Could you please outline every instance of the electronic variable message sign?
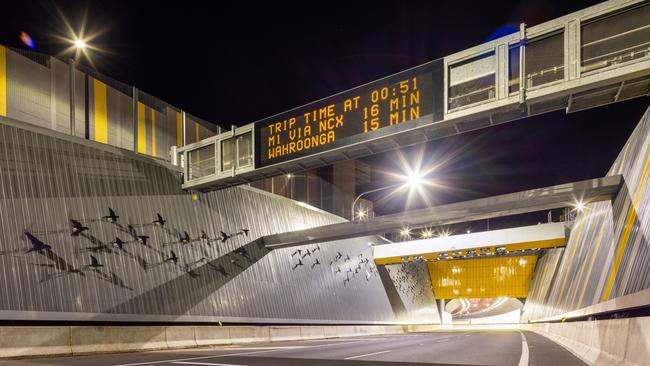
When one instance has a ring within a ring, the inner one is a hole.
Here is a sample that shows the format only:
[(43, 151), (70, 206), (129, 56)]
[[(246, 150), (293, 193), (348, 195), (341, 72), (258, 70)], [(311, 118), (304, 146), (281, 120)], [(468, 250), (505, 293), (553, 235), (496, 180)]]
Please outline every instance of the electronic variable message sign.
[(256, 122), (256, 167), (263, 167), (307, 156), (335, 148), (347, 146), (365, 139), (369, 139), (388, 129), (417, 120), (424, 116), (431, 115), (434, 109), (434, 81), (442, 78), (441, 59), (365, 85)]

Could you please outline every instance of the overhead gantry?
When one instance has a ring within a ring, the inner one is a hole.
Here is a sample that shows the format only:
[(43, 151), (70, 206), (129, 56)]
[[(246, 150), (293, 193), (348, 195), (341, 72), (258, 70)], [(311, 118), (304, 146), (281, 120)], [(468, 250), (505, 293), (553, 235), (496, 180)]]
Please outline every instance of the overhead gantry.
[(250, 182), (273, 176), (327, 165), (339, 160), (359, 158), (374, 154), (557, 110), (564, 110), (569, 113), (650, 94), (650, 3), (640, 0), (611, 0), (532, 27), (522, 24), (517, 32), (399, 73), (241, 127), (177, 149), (175, 155), (177, 163), (183, 166), (184, 178), (183, 188), (203, 191)]

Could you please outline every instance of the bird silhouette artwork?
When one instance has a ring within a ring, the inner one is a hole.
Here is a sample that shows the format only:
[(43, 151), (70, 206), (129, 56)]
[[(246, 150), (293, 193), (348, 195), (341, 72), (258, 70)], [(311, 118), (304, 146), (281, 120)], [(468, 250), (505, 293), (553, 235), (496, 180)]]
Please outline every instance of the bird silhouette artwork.
[(135, 235), (137, 241), (141, 244), (146, 247), (149, 247), (148, 242), (149, 236), (143, 235)]
[(158, 226), (164, 227), (164, 226), (167, 221), (163, 219), (163, 218), (160, 213), (156, 213), (157, 217), (152, 223)]
[(320, 265), (321, 264), (317, 258), (312, 264), (311, 266), (312, 270), (316, 265)]
[(341, 273), (341, 271), (340, 267), (337, 266), (337, 268), (335, 272), (336, 273)]
[(119, 216), (117, 215), (116, 214), (113, 209), (109, 207), (108, 209), (109, 211), (109, 215), (105, 216), (102, 217), (102, 220), (104, 220), (110, 223), (117, 223), (118, 221)]
[(95, 269), (100, 268), (105, 266), (99, 262), (97, 258), (90, 254), (91, 264), (84, 266), (87, 268)]
[(118, 237), (116, 237), (114, 241), (110, 243), (114, 246), (113, 247), (117, 248), (121, 250), (124, 250), (124, 246), (125, 242), (121, 239)]
[(89, 230), (89, 227), (84, 226), (82, 223), (76, 220), (70, 219), (70, 223), (72, 227), (72, 229), (71, 236), (75, 237), (79, 236), (82, 232)]
[(225, 231), (220, 231), (221, 237), (221, 242), (224, 243), (229, 239), (232, 237), (224, 232)]
[(250, 231), (249, 229), (242, 228), (241, 231), (245, 236), (248, 236)]
[(343, 257), (342, 253), (341, 253), (337, 251), (337, 254), (335, 258), (337, 260), (342, 258)]
[(33, 252), (38, 252), (40, 253), (44, 251), (51, 251), (52, 247), (49, 245), (45, 243), (33, 235), (29, 232), (26, 231), (25, 234), (30, 242), (30, 244), (33, 246), (25, 252), (25, 254)]
[(344, 287), (345, 285), (346, 287), (347, 283), (351, 282), (350, 281), (350, 279), (348, 276), (347, 278), (343, 280)]
[(320, 251), (321, 249), (319, 245), (316, 245), (316, 247), (312, 249), (312, 253), (317, 252), (315, 251)]
[(178, 258), (176, 254), (173, 250), (170, 251), (170, 255), (169, 257), (164, 259), (164, 262), (172, 262), (175, 264), (179, 263), (178, 262)]
[(252, 260), (249, 255), (249, 253), (245, 248), (241, 247), (235, 250), (234, 249), (234, 253), (238, 254), (243, 257), (249, 260), (249, 261), (253, 261)]
[(292, 271), (296, 271), (294, 270), (297, 269), (298, 266), (302, 266), (303, 264), (301, 260), (299, 259), (297, 263), (292, 267)]
[(219, 273), (224, 277), (228, 277), (228, 273), (225, 268), (222, 264), (215, 265), (210, 263), (207, 263), (207, 266), (215, 271)]
[(298, 249), (292, 253), (291, 256), (294, 257), (296, 255), (300, 255), (302, 252), (302, 250), (300, 249)]
[(179, 243), (184, 244), (188, 244), (192, 241), (187, 231), (186, 232), (185, 230), (183, 235), (180, 235), (179, 242)]
[(309, 249), (306, 249), (305, 251), (305, 255), (304, 253), (301, 258), (303, 258), (303, 259), (307, 256), (311, 256), (312, 253), (311, 252)]
[(343, 261), (347, 262), (350, 261), (350, 256), (348, 255), (346, 255), (346, 259)]

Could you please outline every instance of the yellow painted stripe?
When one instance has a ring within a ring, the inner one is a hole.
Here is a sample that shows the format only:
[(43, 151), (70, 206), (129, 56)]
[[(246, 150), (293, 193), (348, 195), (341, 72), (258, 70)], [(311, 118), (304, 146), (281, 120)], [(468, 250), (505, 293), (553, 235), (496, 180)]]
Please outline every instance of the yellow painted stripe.
[(585, 274), (583, 283), (581, 291), (577, 304), (577, 308), (580, 308), (591, 273), (595, 260), (599, 251), (600, 246), (603, 237), (605, 226), (604, 224), (601, 224), (601, 228), (597, 237), (596, 244), (594, 250), (592, 250), (592, 255), (588, 266), (586, 276)]
[(94, 121), (95, 141), (103, 143), (108, 143), (108, 132), (107, 109), (107, 89), (105, 84), (98, 80), (93, 79), (94, 110)]
[[(527, 250), (540, 248), (548, 248), (561, 247), (566, 244), (565, 238), (559, 238), (555, 239), (551, 239), (518, 243), (503, 245), (491, 245), (489, 253), (494, 253), (496, 247), (505, 247), (507, 251)], [(417, 253), (411, 254), (409, 260), (412, 260), (414, 255), (420, 255), (423, 260), (435, 259), (439, 258), (442, 253), (446, 253), (450, 256), (453, 256), (453, 251), (443, 251), (441, 252)], [(401, 263), (403, 262), (400, 256), (392, 257), (376, 258), (374, 263), (383, 265), (386, 264)], [(485, 246), (476, 245), (475, 247), (460, 250), (461, 256), (466, 254), (467, 251), (474, 250), (478, 253), (480, 248), (485, 248)]]
[(176, 116), (176, 145), (180, 147), (181, 145), (182, 147), (182, 122), (181, 113), (177, 111)]
[(6, 65), (6, 48), (0, 45), (0, 116), (7, 116), (7, 88)]
[(622, 259), (624, 253), (627, 246), (633, 225), (636, 218), (636, 208), (643, 194), (650, 170), (650, 151), (647, 152), (644, 167), (633, 199), (627, 214), (627, 218), (621, 235), (618, 243), (615, 257), (609, 273), (605, 288), (601, 296), (601, 302), (610, 299), (611, 294)]
[[(568, 299), (567, 300), (567, 304), (571, 304), (575, 297), (576, 293), (577, 287), (581, 279), (580, 275), (586, 263), (586, 258), (591, 251), (592, 254), (591, 247), (588, 247), (586, 253), (583, 258), (580, 259), (573, 279), (571, 285), (567, 294)], [(590, 245), (594, 241), (587, 235), (586, 239)], [(597, 235), (599, 235), (605, 225), (601, 225), (601, 230), (599, 230)], [(590, 224), (594, 222), (591, 220)]]
[(152, 156), (156, 157), (156, 124), (155, 111), (152, 107), (151, 112), (151, 152)]
[(138, 153), (146, 154), (147, 150), (146, 145), (146, 123), (145, 108), (144, 103), (138, 102), (137, 109), (138, 113), (138, 117), (137, 121), (138, 125), (137, 148)]
[(200, 140), (199, 129), (199, 124), (197, 123), (195, 123), (195, 129), (196, 137), (196, 141), (194, 142), (198, 142)]
[(580, 224), (577, 236), (569, 259), (567, 263), (568, 263), (567, 267), (564, 274), (564, 279), (561, 287), (560, 292), (556, 300), (557, 307), (561, 303), (569, 273), (571, 269), (573, 262), (574, 257), (578, 247), (580, 244), (581, 237), (585, 226), (587, 225), (587, 221), (583, 220)]

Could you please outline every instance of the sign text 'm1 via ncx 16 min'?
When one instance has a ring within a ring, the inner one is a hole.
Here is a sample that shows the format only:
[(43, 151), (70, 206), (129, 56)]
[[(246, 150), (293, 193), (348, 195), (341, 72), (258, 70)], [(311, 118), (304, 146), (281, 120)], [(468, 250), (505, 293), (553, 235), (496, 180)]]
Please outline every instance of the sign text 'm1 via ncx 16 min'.
[(381, 129), (416, 120), (431, 113), (433, 106), (431, 72), (420, 73), (406, 72), (352, 90), (258, 122), (258, 152), (257, 167), (267, 166), (324, 151), (332, 148), (345, 146), (359, 140), (350, 138), (362, 134), (370, 134)]

